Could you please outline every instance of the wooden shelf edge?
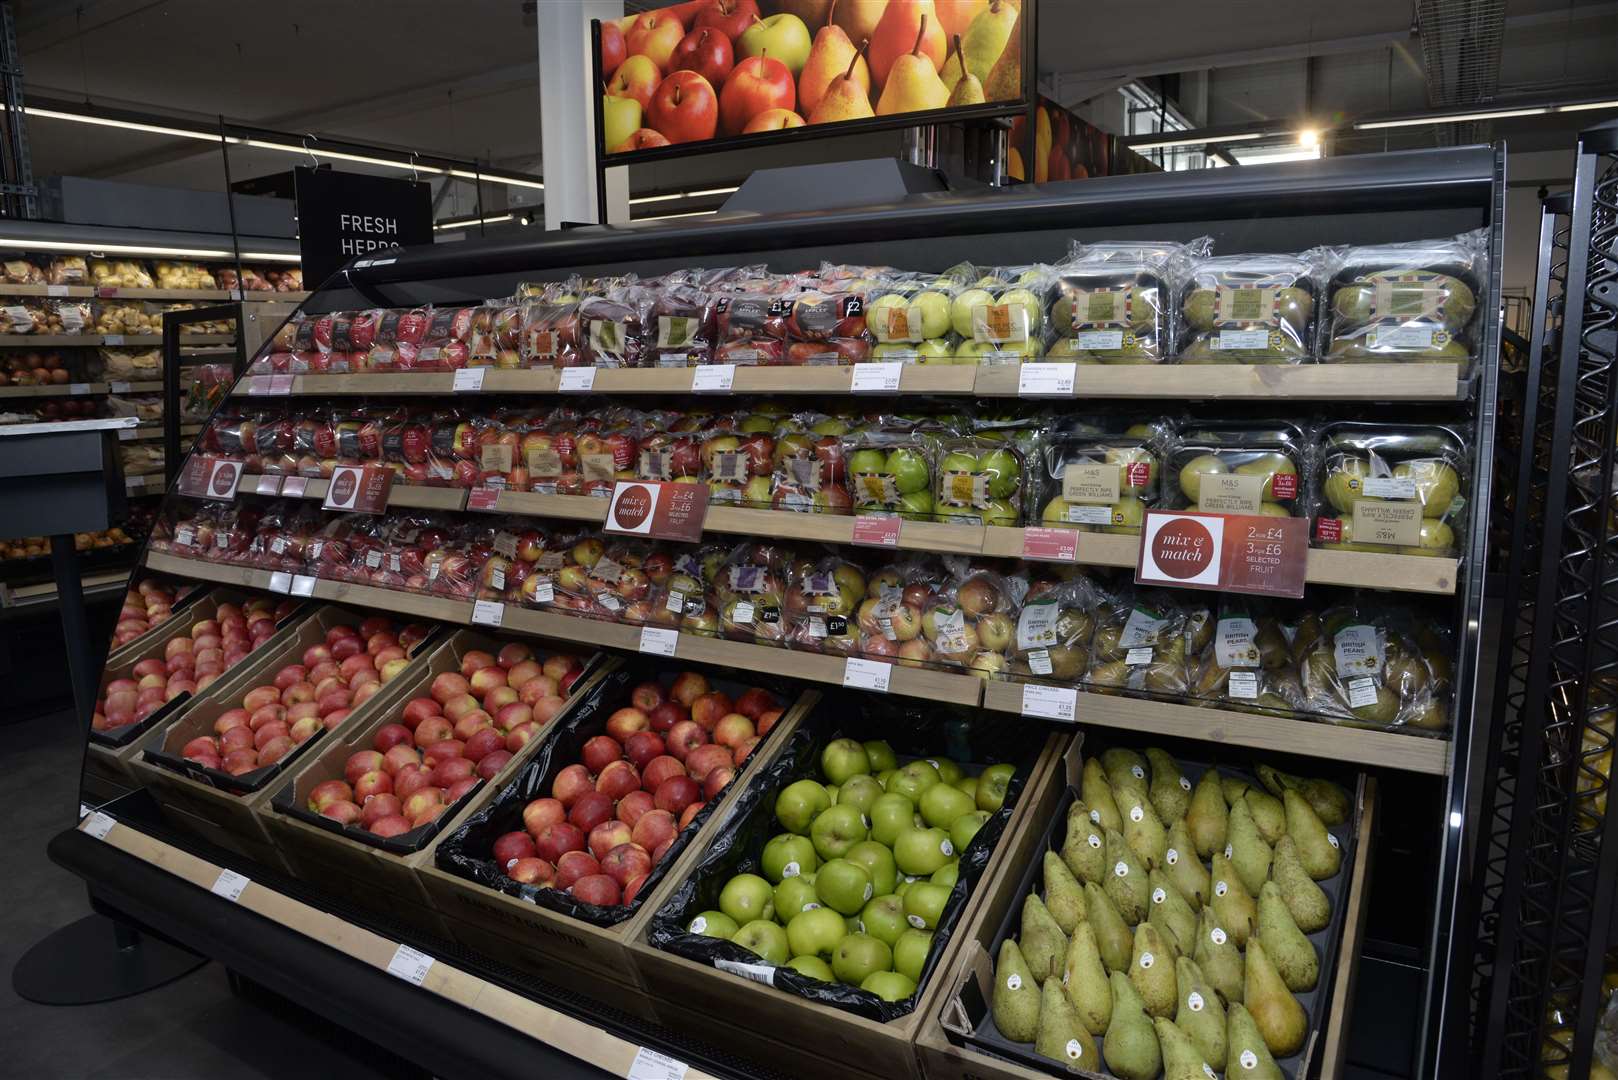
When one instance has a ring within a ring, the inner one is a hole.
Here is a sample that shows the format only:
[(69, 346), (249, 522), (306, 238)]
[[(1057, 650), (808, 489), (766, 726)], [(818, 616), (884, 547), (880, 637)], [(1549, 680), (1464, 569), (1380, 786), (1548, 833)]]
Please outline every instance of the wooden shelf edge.
[[(1151, 700), (1085, 692), (1079, 690), (1076, 724), (1136, 731), (1277, 752), (1354, 762), (1362, 766), (1378, 766), (1430, 775), (1447, 775), (1451, 748), (1448, 740), (1359, 728), (1319, 721), (1270, 716)], [(1022, 712), (1022, 683), (992, 680), (984, 690), (984, 708), (1018, 714)]]
[[(235, 300), (234, 290), (220, 288), (206, 289), (183, 289), (126, 287), (101, 287), (90, 285), (73, 285), (55, 286), (43, 284), (0, 283), (0, 296), (122, 300), (184, 300), (221, 302)], [(258, 290), (248, 290), (241, 293), (240, 299), (251, 302), (275, 301), (301, 303), (310, 295), (307, 291), (281, 292)]]
[[(1074, 398), (1276, 400), (1280, 399), (1382, 401), (1391, 400), (1456, 401), (1463, 393), (1460, 365), (1400, 363), (1374, 364), (1314, 363), (1274, 365), (1212, 365), (1169, 363), (1152, 365), (1078, 365), (1075, 373)], [(1019, 378), (1016, 365), (978, 367), (974, 393), (981, 397), (1018, 396)]]

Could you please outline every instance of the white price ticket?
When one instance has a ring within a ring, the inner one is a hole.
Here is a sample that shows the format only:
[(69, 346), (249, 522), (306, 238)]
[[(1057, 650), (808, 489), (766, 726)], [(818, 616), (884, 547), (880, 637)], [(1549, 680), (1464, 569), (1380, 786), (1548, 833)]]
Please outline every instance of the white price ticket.
[(640, 1047), (627, 1073), (627, 1080), (683, 1080), (689, 1067), (681, 1061), (645, 1047)]
[(667, 657), (675, 656), (678, 644), (679, 634), (677, 630), (647, 626), (642, 629), (638, 649), (642, 653)]
[(482, 389), (485, 374), (488, 369), (481, 367), (458, 368), (453, 374), (452, 387), (452, 392), (476, 392)]
[(1023, 693), (1021, 711), (1023, 715), (1053, 719), (1070, 723), (1075, 720), (1077, 692), (1074, 688), (1027, 683), (1023, 687)]
[(854, 393), (896, 393), (899, 389), (904, 364), (897, 362), (858, 363), (852, 367), (850, 390)]
[(499, 627), (502, 623), (504, 608), (504, 604), (498, 601), (479, 600), (474, 602), (471, 618), (473, 624), (485, 625)]
[(844, 687), (868, 690), (885, 693), (889, 692), (892, 665), (887, 663), (856, 658), (849, 658), (846, 662), (843, 683)]
[(586, 393), (592, 391), (596, 372), (594, 367), (575, 367), (561, 369), (558, 390), (564, 393)]
[(309, 575), (294, 575), (290, 584), (290, 596), (312, 597), (316, 582), (316, 577)]
[(81, 830), (98, 840), (104, 840), (116, 822), (113, 818), (99, 811), (94, 811), (87, 817)]
[(715, 365), (700, 365), (693, 369), (691, 389), (693, 393), (729, 393), (732, 389), (735, 371), (735, 364), (717, 364)]
[(1076, 365), (1065, 363), (1025, 363), (1019, 368), (1018, 396), (1057, 396), (1070, 397), (1074, 392)]
[(214, 894), (233, 902), (238, 900), (241, 894), (250, 881), (248, 877), (227, 868), (222, 870), (210, 890)]
[(401, 943), (387, 965), (388, 973), (420, 987), (434, 962), (434, 958)]
[(292, 575), (287, 572), (272, 572), (269, 577), (268, 587), (269, 591), (285, 594), (290, 594), (292, 585)]

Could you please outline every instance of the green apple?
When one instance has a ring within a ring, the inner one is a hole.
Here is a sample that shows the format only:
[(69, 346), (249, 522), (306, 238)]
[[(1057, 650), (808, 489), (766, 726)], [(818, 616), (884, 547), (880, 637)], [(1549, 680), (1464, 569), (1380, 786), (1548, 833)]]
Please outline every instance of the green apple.
[(845, 926), (843, 917), (829, 907), (818, 907), (803, 911), (791, 918), (786, 927), (787, 942), (792, 955), (829, 956), (845, 935)]
[(1021, 463), (1016, 455), (1009, 450), (1000, 449), (987, 452), (978, 461), (978, 470), (989, 474), (988, 493), (992, 498), (1007, 499), (1014, 495), (1021, 481), (1022, 473)]
[(891, 947), (907, 927), (902, 898), (893, 893), (875, 897), (865, 905), (860, 916), (866, 932), (878, 938)]
[(974, 810), (975, 804), (973, 799), (947, 781), (929, 787), (922, 794), (917, 806), (924, 820), (930, 827), (947, 828), (957, 819)]
[(910, 346), (916, 354), (916, 362), (923, 365), (934, 364), (947, 364), (952, 363), (954, 352), (948, 338), (937, 337), (914, 343)]
[(602, 118), (605, 145), (609, 151), (628, 139), (640, 128), (642, 111), (640, 103), (635, 98), (604, 95)]
[(890, 452), (887, 457), (883, 471), (893, 476), (896, 488), (901, 495), (926, 490), (930, 485), (930, 476), (926, 458), (920, 451), (907, 447), (900, 447)]
[(799, 956), (793, 958), (788, 962), (787, 966), (807, 977), (830, 983), (836, 981), (831, 968), (823, 959), (813, 956)]
[(929, 882), (915, 882), (906, 893), (903, 901), (907, 921), (914, 928), (936, 929), (951, 892), (951, 888)]
[(983, 288), (972, 288), (962, 292), (955, 297), (950, 307), (950, 316), (953, 329), (957, 335), (969, 341), (974, 338), (974, 308), (989, 306), (994, 302), (991, 294)]
[(779, 884), (785, 879), (808, 873), (812, 874), (820, 864), (814, 846), (808, 837), (785, 832), (774, 837), (765, 844), (761, 859), (763, 874), (772, 884)]
[(850, 847), (843, 857), (865, 867), (870, 874), (877, 896), (892, 892), (897, 883), (897, 865), (891, 849), (878, 841), (866, 839)]
[(960, 452), (952, 452), (945, 455), (939, 462), (938, 470), (941, 474), (954, 472), (963, 473), (974, 473), (979, 471), (978, 460), (974, 455)]
[(886, 454), (880, 450), (874, 449), (863, 449), (855, 451), (848, 456), (846, 467), (849, 475), (868, 474), (881, 474), (885, 472)]
[(778, 921), (788, 922), (796, 915), (807, 907), (820, 907), (813, 883), (814, 874), (786, 878), (776, 886), (773, 894), (774, 914)]
[(866, 326), (868, 331), (877, 342), (884, 343), (889, 341), (889, 320), (888, 311), (894, 309), (907, 309), (909, 305), (908, 298), (898, 293), (886, 293), (870, 301), (866, 309)]
[(773, 890), (768, 880), (753, 874), (740, 874), (731, 878), (722, 889), (719, 902), (720, 911), (741, 926), (755, 920), (770, 918), (773, 914)]
[(860, 775), (851, 778), (841, 786), (838, 804), (853, 806), (868, 815), (872, 805), (884, 793), (881, 785), (871, 775)]
[(949, 299), (944, 293), (930, 289), (917, 293), (910, 301), (910, 306), (920, 308), (922, 317), (922, 337), (928, 339), (940, 339), (951, 330), (951, 307)]
[(857, 915), (847, 916), (844, 920), (846, 934), (853, 934), (864, 933), (865, 931), (862, 919)]
[(897, 508), (900, 516), (909, 520), (928, 520), (933, 516), (934, 500), (931, 491), (926, 489), (901, 494)]
[(940, 885), (952, 890), (958, 879), (960, 863), (955, 861), (946, 864), (929, 877), (928, 881), (932, 884)]
[(810, 827), (816, 816), (832, 805), (823, 785), (813, 780), (804, 779), (791, 784), (778, 795), (775, 809), (777, 820), (784, 828), (799, 835), (808, 835)]
[(897, 767), (889, 767), (876, 772), (875, 777), (883, 787), (886, 792), (892, 777), (897, 773)]
[(796, 14), (782, 13), (756, 21), (738, 36), (735, 46), (736, 60), (764, 55), (779, 60), (789, 69), (795, 81), (806, 64), (811, 48), (811, 39), (807, 26)]
[(817, 853), (823, 861), (842, 857), (857, 843), (867, 838), (868, 830), (862, 814), (857, 807), (849, 805), (833, 805), (822, 811), (811, 825), (810, 837)]
[(904, 931), (893, 946), (893, 967), (895, 971), (915, 981), (919, 981), (931, 947), (933, 936), (932, 931), (912, 927)]
[[(965, 776), (954, 782), (953, 785), (973, 799), (975, 804), (976, 789), (978, 781), (977, 777), (971, 776)], [(980, 642), (982, 639), (982, 634), (980, 629)]]
[(740, 421), (736, 430), (747, 434), (766, 433), (773, 431), (777, 423), (775, 419), (767, 415), (749, 414)]
[(897, 759), (892, 747), (884, 740), (870, 740), (863, 744), (872, 772), (876, 773), (897, 768)]
[(895, 890), (895, 895), (899, 896), (901, 899), (914, 882), (922, 879), (902, 876)]
[(776, 923), (767, 919), (758, 919), (744, 924), (731, 939), (735, 943), (752, 952), (770, 964), (779, 965), (786, 963), (790, 955), (786, 931)]
[(869, 872), (861, 865), (845, 859), (833, 859), (823, 865), (816, 875), (815, 885), (817, 898), (821, 903), (846, 916), (858, 913), (875, 894)]
[(856, 933), (844, 937), (834, 950), (831, 962), (833, 971), (839, 981), (851, 985), (858, 986), (872, 974), (891, 970), (892, 952), (888, 945), (870, 934)]
[(823, 750), (821, 756), (821, 767), (824, 774), (831, 783), (841, 785), (855, 776), (870, 773), (870, 761), (862, 744), (850, 738), (840, 738), (832, 741)]
[(738, 929), (738, 923), (730, 916), (720, 911), (705, 910), (691, 920), (687, 928), (688, 932), (728, 940), (732, 938)]
[(966, 774), (960, 765), (951, 759), (940, 757), (929, 757), (923, 759), (933, 766), (938, 772), (942, 782), (952, 785)]
[(949, 827), (951, 842), (957, 852), (963, 852), (990, 816), (989, 812), (981, 810), (972, 810), (953, 820)]
[(841, 436), (848, 433), (849, 425), (845, 420), (837, 417), (826, 417), (811, 425), (810, 430), (814, 434), (824, 436)]
[(976, 795), (976, 804), (978, 809), (991, 812), (999, 810), (1003, 804), (1009, 784), (1015, 773), (1014, 765), (1006, 764), (989, 765), (979, 777)]
[(894, 792), (887, 792), (876, 799), (867, 811), (871, 821), (870, 835), (875, 841), (891, 847), (896, 841), (902, 832), (913, 827), (915, 815), (915, 805), (909, 798)]
[(861, 989), (875, 994), (885, 1002), (901, 1002), (911, 997), (916, 992), (916, 983), (906, 976), (894, 971), (878, 971), (871, 974), (859, 984)]
[(1027, 337), (1033, 338), (1038, 336), (1042, 325), (1043, 305), (1035, 293), (1027, 289), (1019, 288), (1007, 291), (1000, 296), (998, 302), (1006, 306), (1020, 306), (1026, 313)]
[(826, 793), (832, 805), (836, 805), (839, 799), (839, 787), (835, 784), (828, 783), (824, 785)]
[(907, 875), (920, 876), (930, 875), (945, 864), (957, 853), (947, 834), (943, 829), (934, 827), (924, 829), (910, 828), (901, 833), (894, 844), (894, 854), (899, 869)]
[(1205, 454), (1194, 458), (1182, 467), (1179, 474), (1179, 486), (1190, 502), (1194, 505), (1200, 500), (1200, 483), (1202, 476), (1226, 474), (1229, 470), (1225, 463), (1216, 455)]
[(899, 769), (888, 785), (889, 791), (904, 795), (914, 803), (919, 803), (922, 793), (943, 781), (937, 766), (926, 760), (917, 760), (909, 763)]

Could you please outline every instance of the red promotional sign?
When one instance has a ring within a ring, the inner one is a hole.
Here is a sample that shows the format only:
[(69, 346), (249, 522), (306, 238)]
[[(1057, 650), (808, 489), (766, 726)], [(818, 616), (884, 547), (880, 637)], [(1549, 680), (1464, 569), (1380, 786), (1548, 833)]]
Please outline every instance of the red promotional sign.
[(1023, 530), (1023, 558), (1036, 560), (1074, 562), (1077, 558), (1078, 531), (1073, 529), (1041, 527), (1028, 527)]
[(234, 461), (193, 455), (187, 459), (176, 488), (182, 495), (219, 501), (233, 501), (242, 473), (240, 463)]
[(374, 514), (383, 512), (386, 508), (393, 475), (392, 470), (380, 466), (368, 465), (363, 467), (341, 466), (334, 468), (328, 490), (323, 504), (324, 509)]
[(895, 516), (864, 515), (855, 518), (853, 522), (851, 542), (856, 545), (894, 548), (898, 546), (901, 523), (901, 519)]
[(709, 493), (707, 485), (658, 481), (620, 481), (615, 485), (603, 531), (683, 542), (695, 542), (701, 539)]
[(1135, 579), (1137, 583), (1302, 598), (1308, 551), (1308, 520), (1303, 518), (1250, 515), (1148, 511), (1143, 526)]
[(492, 511), (496, 509), (500, 492), (500, 488), (488, 487), (475, 487), (468, 493), (467, 510)]

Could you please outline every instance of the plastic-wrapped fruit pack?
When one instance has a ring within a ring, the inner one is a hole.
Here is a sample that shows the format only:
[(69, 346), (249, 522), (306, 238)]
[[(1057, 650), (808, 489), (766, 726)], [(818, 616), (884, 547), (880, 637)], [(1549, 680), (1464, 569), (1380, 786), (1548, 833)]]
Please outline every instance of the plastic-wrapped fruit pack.
[(1018, 364), (1039, 359), (1045, 352), (1047, 294), (1051, 288), (1048, 268), (1041, 266), (997, 268), (980, 277), (954, 295), (950, 307), (952, 329), (962, 340), (956, 351), (956, 363), (984, 365)]
[(844, 656), (857, 655), (859, 644), (856, 616), (861, 603), (866, 597), (867, 578), (861, 567), (835, 554), (828, 554), (816, 560), (805, 558), (795, 559), (789, 568), (789, 584), (785, 600), (788, 645), (794, 649)]
[(867, 333), (876, 344), (871, 357), (873, 361), (930, 364), (951, 364), (960, 339), (954, 332), (951, 313), (953, 301), (962, 286), (949, 276), (894, 273), (883, 273), (869, 285), (865, 322)]
[(1203, 237), (1189, 244), (1132, 242), (1073, 244), (1068, 259), (1052, 269), (1057, 274), (1048, 321), (1054, 338), (1046, 359), (1094, 363), (1145, 364), (1162, 362), (1171, 354), (1175, 340), (1172, 274), (1188, 259), (1207, 256), (1212, 242)]
[(783, 646), (788, 636), (784, 615), (788, 570), (788, 552), (781, 547), (766, 543), (743, 543), (733, 549), (725, 563), (712, 577), (712, 591), (717, 606), (720, 633), (727, 638), (763, 645)]
[(585, 291), (577, 306), (581, 365), (600, 368), (627, 368), (640, 366), (643, 329), (650, 296), (646, 288), (632, 279), (594, 283), (596, 287)]
[(1314, 267), (1305, 257), (1289, 255), (1236, 255), (1211, 257), (1191, 262), (1181, 301), (1182, 330), (1188, 337), (1179, 356), (1183, 363), (1265, 364), (1303, 362), (1312, 356), (1316, 313)]
[(1151, 424), (1132, 425), (1122, 435), (1102, 435), (1086, 429), (1084, 425), (1068, 423), (1042, 440), (1040, 473), (1035, 498), (1040, 508), (1040, 525), (1138, 535), (1146, 510), (1158, 506), (1163, 447), (1160, 435)]
[(1106, 593), (1095, 609), (1095, 627), (1091, 641), (1089, 667), (1083, 681), (1098, 692), (1129, 690), (1164, 696), (1183, 696), (1187, 691), (1188, 616), (1167, 593), (1120, 589)]
[(1342, 421), (1324, 428), (1316, 455), (1318, 496), (1313, 536), (1316, 546), (1346, 550), (1392, 552), (1411, 555), (1454, 556), (1460, 549), (1459, 529), (1466, 503), (1463, 493), (1467, 455), (1461, 437), (1449, 428), (1381, 425)]
[(1027, 464), (1022, 449), (1010, 440), (973, 436), (944, 438), (939, 445), (934, 496), (934, 509), (937, 520), (950, 523), (1014, 526), (1021, 521)]
[(793, 286), (790, 279), (762, 273), (740, 275), (727, 283), (715, 302), (716, 345), (713, 362), (746, 366), (768, 366), (784, 364), (786, 357), (787, 315), (792, 304), (787, 291)]
[(872, 344), (866, 329), (865, 306), (869, 298), (856, 281), (825, 284), (792, 295), (786, 321), (788, 343), (784, 363), (795, 366), (844, 366), (865, 361), (871, 357)]
[(1010, 674), (1068, 684), (1077, 684), (1087, 671), (1089, 650), (1095, 627), (1095, 612), (1101, 595), (1090, 579), (1076, 572), (1065, 580), (1043, 579), (1032, 583), (1017, 613), (1015, 633), (1008, 670)]
[(701, 443), (702, 476), (710, 489), (710, 502), (767, 509), (771, 502), (771, 477), (774, 466), (774, 419), (761, 415), (733, 417), (728, 424), (715, 424)]
[(521, 306), (519, 356), (523, 368), (581, 366), (578, 300), (573, 294), (561, 291), (560, 285), (555, 295), (548, 294), (525, 300)]
[(1286, 422), (1183, 424), (1173, 439), (1167, 460), (1164, 500), (1167, 509), (1194, 509), (1207, 512), (1273, 516), (1297, 516), (1303, 508), (1301, 480), (1306, 471), (1306, 448), (1302, 430)]
[(732, 271), (691, 269), (671, 272), (655, 283), (644, 323), (644, 339), (641, 346), (642, 362), (651, 367), (686, 367), (712, 362), (716, 321), (715, 306), (716, 302), (715, 285)]
[(846, 486), (846, 471), (841, 436), (847, 432), (848, 424), (844, 419), (812, 413), (803, 413), (784, 418), (776, 431), (770, 487), (770, 505), (772, 509), (802, 512), (845, 513), (852, 507)]
[(1391, 612), (1375, 604), (1361, 603), (1330, 608), (1320, 615), (1321, 637), (1302, 657), (1300, 674), (1306, 706), (1310, 712), (1377, 727), (1409, 726), (1425, 730), (1443, 730), (1450, 725), (1451, 645), (1428, 621), (1411, 618), (1396, 610)]
[(939, 432), (892, 417), (892, 422), (852, 433), (842, 438), (850, 495), (855, 513), (897, 513), (910, 520), (931, 520), (934, 512), (933, 491)]
[(1286, 623), (1281, 605), (1268, 605), (1249, 597), (1229, 595), (1220, 597), (1220, 608), (1204, 647), (1190, 656), (1190, 697), (1193, 704), (1276, 714), (1306, 711), (1292, 643), (1299, 641), (1298, 626)]
[(1477, 231), (1442, 240), (1345, 248), (1329, 252), (1330, 300), (1323, 359), (1329, 362), (1467, 362), (1475, 355), (1478, 294), (1488, 278), (1487, 232)]

